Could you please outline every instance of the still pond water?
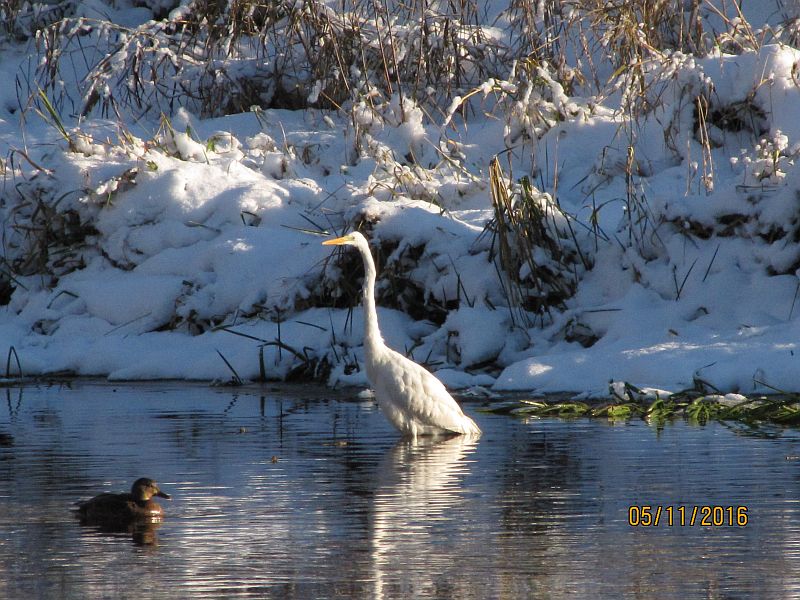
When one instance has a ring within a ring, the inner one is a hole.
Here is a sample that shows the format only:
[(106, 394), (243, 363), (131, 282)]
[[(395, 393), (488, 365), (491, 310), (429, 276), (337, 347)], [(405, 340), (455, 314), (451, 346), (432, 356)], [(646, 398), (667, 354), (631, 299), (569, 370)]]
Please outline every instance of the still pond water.
[[(522, 420), (476, 412), (482, 401), (466, 400), (464, 404), (485, 432), (479, 442), (455, 439), (417, 444), (399, 440), (372, 401), (347, 393), (310, 388), (271, 388), (235, 392), (190, 385), (77, 385), (70, 389), (51, 387), (0, 390), (5, 407), (0, 407), (0, 598), (149, 598), (257, 597), (280, 598), (557, 598), (561, 597), (704, 598), (786, 597), (800, 595), (800, 436), (796, 430), (772, 428), (757, 430), (714, 423), (701, 427), (678, 422), (659, 429), (638, 420), (619, 425), (600, 420)], [(105, 533), (78, 523), (71, 512), (74, 502), (104, 491), (123, 491), (139, 476), (154, 477), (174, 499), (161, 501), (167, 516), (161, 525), (145, 534)], [(746, 507), (746, 525), (714, 526), (688, 525), (694, 506)], [(663, 507), (659, 527), (630, 527), (630, 506)], [(673, 507), (673, 526), (667, 524), (667, 507)], [(677, 507), (686, 507), (683, 527)]]

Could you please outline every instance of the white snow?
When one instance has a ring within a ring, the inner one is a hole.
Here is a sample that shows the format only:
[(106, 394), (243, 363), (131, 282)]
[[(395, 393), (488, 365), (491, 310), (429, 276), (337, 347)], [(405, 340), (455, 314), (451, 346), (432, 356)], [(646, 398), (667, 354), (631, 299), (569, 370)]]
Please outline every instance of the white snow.
[[(19, 109), (13, 80), (29, 60), (23, 45), (6, 40), (0, 49), (0, 160), (3, 257), (0, 270), (15, 290), (0, 312), (0, 355), (13, 346), (27, 375), (67, 372), (121, 379), (230, 379), (222, 354), (241, 378), (283, 377), (307, 362), (326, 373), (330, 385), (364, 384), (361, 307), (329, 308), (342, 290), (358, 288), (359, 280), (319, 242), (357, 223), (364, 224), (385, 271), (378, 283), (381, 328), (388, 344), (433, 369), (449, 387), (606, 395), (611, 381), (677, 391), (704, 380), (725, 394), (774, 388), (800, 390), (800, 120), (799, 49), (776, 43), (738, 53), (695, 57), (676, 53), (649, 68), (646, 98), (655, 107), (634, 123), (624, 109), (625, 96), (575, 97), (545, 69), (534, 74), (541, 88), (513, 79), (491, 78), (450, 99), (435, 116), (397, 92), (381, 104), (370, 92), (342, 111), (268, 109), (203, 120), (183, 106), (170, 115), (168, 128), (156, 115), (140, 115), (120, 124), (92, 113), (80, 120), (62, 114), (75, 143), (72, 150), (48, 119)], [(536, 192), (531, 202), (549, 214), (548, 231), (573, 257), (561, 264), (540, 246), (514, 275), (502, 274), (498, 241), (485, 227), (494, 217), (489, 184), (489, 162), (500, 153), (504, 172), (528, 177)], [(573, 294), (537, 314), (509, 301), (514, 277), (531, 278), (534, 267), (547, 266), (576, 286)], [(51, 222), (70, 246), (32, 234), (40, 202), (55, 216)], [(710, 147), (701, 144), (695, 99), (701, 93), (713, 100), (707, 116)], [(153, 14), (139, 7), (107, 12), (128, 28), (146, 22)], [(744, 11), (762, 26), (778, 14), (759, 5)], [(322, 98), (326, 83), (318, 79), (307, 96), (310, 103)], [(720, 125), (724, 111), (742, 122), (735, 126)], [(487, 37), (502, 39), (502, 30), (487, 25)], [(711, 12), (704, 17), (725, 29)]]

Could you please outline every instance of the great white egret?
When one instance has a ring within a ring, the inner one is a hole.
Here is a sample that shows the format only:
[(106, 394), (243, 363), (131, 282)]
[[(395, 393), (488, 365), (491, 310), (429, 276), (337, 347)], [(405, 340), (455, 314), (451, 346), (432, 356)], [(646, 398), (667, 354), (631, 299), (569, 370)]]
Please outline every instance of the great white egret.
[(482, 432), (472, 419), (464, 414), (459, 406), (439, 380), (427, 370), (384, 344), (379, 328), (374, 293), (376, 277), (376, 268), (366, 239), (360, 232), (353, 232), (342, 237), (324, 241), (323, 245), (341, 245), (354, 246), (360, 253), (364, 264), (365, 274), (362, 290), (362, 299), (364, 311), (364, 349), (367, 376), (374, 390), (377, 401), (387, 419), (404, 435), (414, 437), (418, 435), (449, 433), (478, 435)]

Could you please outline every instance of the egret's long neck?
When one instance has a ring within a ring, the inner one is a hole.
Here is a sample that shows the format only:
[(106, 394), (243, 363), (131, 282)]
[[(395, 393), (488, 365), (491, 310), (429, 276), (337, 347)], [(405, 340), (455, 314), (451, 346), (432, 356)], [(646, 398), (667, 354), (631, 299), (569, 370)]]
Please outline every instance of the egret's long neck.
[(365, 275), (362, 290), (362, 300), (364, 312), (364, 321), (365, 325), (364, 336), (364, 342), (369, 350), (374, 350), (381, 346), (383, 342), (379, 328), (376, 308), (375, 295), (376, 269), (368, 248), (364, 248), (358, 247), (362, 254), (365, 270)]

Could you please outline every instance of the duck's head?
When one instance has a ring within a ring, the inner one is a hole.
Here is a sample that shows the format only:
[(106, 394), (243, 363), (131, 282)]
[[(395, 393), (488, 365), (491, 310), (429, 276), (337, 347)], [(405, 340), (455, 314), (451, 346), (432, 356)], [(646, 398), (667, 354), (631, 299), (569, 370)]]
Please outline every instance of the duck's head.
[(156, 481), (148, 478), (138, 478), (133, 484), (131, 490), (131, 494), (137, 503), (145, 503), (155, 496), (167, 499), (171, 499), (171, 496), (161, 491)]

